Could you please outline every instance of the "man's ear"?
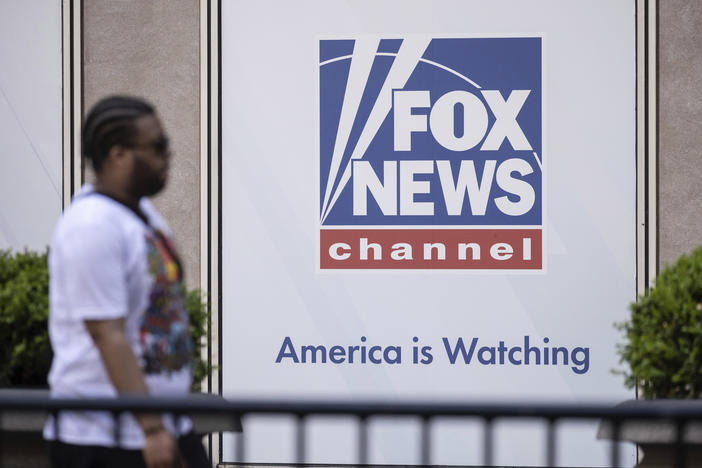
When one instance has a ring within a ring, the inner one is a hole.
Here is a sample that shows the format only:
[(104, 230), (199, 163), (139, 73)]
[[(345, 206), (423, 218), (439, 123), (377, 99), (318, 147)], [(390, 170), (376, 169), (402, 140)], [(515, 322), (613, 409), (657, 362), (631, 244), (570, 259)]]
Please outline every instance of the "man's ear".
[(130, 150), (123, 146), (119, 145), (115, 145), (111, 147), (103, 164), (106, 162), (112, 166), (117, 168), (124, 167), (127, 163), (129, 159), (130, 155)]

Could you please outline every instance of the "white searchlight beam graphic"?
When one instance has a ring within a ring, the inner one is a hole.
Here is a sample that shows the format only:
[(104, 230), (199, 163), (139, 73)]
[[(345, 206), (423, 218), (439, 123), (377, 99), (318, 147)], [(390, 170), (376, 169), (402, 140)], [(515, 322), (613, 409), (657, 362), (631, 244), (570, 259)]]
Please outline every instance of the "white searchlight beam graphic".
[(358, 105), (375, 57), (379, 40), (356, 40), (339, 126), (333, 154), (322, 213), (322, 224), (327, 217), (351, 177), (351, 164), (353, 160), (361, 159), (391, 109), (392, 103), (392, 90), (403, 88), (420, 60), (430, 41), (428, 38), (411, 38), (404, 39), (390, 70), (384, 82), (365, 125), (330, 201), (329, 196), (334, 181), (337, 177), (341, 158), (346, 145), (353, 121), (358, 109)]

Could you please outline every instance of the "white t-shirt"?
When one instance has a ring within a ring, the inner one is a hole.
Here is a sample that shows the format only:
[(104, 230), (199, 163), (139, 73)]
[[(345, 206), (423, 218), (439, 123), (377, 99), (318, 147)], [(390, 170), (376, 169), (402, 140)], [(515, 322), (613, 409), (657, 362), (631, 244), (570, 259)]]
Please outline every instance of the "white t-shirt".
[[(49, 331), (54, 357), (48, 379), (53, 397), (114, 397), (118, 394), (110, 380), (97, 348), (85, 325), (84, 321), (124, 318), (126, 335), (142, 369), (151, 396), (180, 396), (189, 393), (192, 378), (190, 366), (191, 347), (183, 291), (182, 273), (167, 224), (147, 199), (140, 200), (140, 208), (148, 223), (126, 206), (104, 195), (96, 193), (87, 184), (75, 198), (56, 226), (49, 253), (50, 303)], [(61, 412), (59, 419), (59, 440), (70, 444), (114, 446), (114, 423), (110, 414), (94, 412)], [(134, 449), (143, 448), (143, 433), (131, 413), (121, 417), (121, 447)], [(44, 430), (45, 439), (55, 440), (53, 419), (49, 418)], [(191, 422), (181, 417), (178, 433), (190, 430)], [(168, 418), (164, 418), (165, 425), (175, 432), (173, 422)]]

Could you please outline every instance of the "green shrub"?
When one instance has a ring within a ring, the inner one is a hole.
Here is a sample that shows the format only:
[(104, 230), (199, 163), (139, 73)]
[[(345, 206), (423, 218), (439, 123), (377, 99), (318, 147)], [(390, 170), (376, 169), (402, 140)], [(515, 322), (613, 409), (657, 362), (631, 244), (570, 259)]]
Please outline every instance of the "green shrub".
[(617, 326), (625, 333), (628, 343), (619, 346), (621, 361), (629, 364), (631, 373), (625, 373), (627, 387), (632, 388), (638, 385), (644, 398), (702, 398), (702, 246), (689, 255), (682, 256), (677, 262), (663, 270), (655, 281), (655, 286), (631, 305), (632, 314), (630, 320)]
[(47, 255), (30, 252), (12, 254), (6, 251), (0, 251), (0, 386), (45, 386), (52, 355), (47, 330), (48, 306), (48, 288)]
[(211, 373), (213, 369), (208, 360), (202, 358), (200, 350), (203, 339), (208, 336), (208, 324), (210, 320), (210, 302), (206, 300), (203, 292), (199, 289), (186, 291), (185, 305), (189, 315), (190, 327), (190, 332), (193, 343), (193, 357), (192, 362), (193, 366), (192, 370), (193, 374), (193, 391), (200, 391), (203, 380)]
[[(48, 282), (47, 253), (40, 254), (32, 252), (14, 253), (7, 251), (0, 251), (0, 387), (14, 386), (23, 387), (47, 386), (46, 378), (51, 364), (52, 354), (48, 334)], [(193, 357), (193, 390), (199, 390), (201, 381), (213, 370), (200, 355), (200, 341), (206, 336), (210, 313), (209, 303), (204, 298), (202, 291), (198, 290), (186, 291), (186, 306), (190, 319), (190, 331), (194, 342)]]

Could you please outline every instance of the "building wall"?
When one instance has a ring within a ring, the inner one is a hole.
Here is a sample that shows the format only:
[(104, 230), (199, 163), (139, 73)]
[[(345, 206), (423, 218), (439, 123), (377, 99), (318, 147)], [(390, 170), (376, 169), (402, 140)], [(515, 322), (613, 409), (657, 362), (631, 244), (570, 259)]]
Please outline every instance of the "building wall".
[(83, 2), (83, 69), (84, 107), (86, 111), (103, 96), (116, 93), (141, 96), (155, 104), (172, 142), (173, 156), (170, 179), (166, 190), (154, 199), (156, 205), (169, 222), (174, 232), (185, 267), (186, 280), (189, 286), (199, 286), (200, 234), (199, 71), (199, 0), (152, 0), (145, 2), (122, 0), (92, 0)]
[(697, 0), (666, 0), (658, 2), (659, 24), (659, 222), (659, 257), (661, 267), (672, 262), (681, 254), (689, 252), (702, 243), (702, 157), (700, 150), (702, 143), (702, 56), (699, 49), (702, 42), (702, 3)]
[[(190, 285), (197, 285), (199, 280), (199, 218), (200, 214), (199, 169), (199, 2), (195, 0), (156, 0), (148, 2), (94, 0), (83, 3), (84, 99), (86, 109), (102, 96), (117, 92), (144, 96), (155, 103), (172, 138), (175, 155), (169, 188), (155, 200), (157, 205), (170, 221), (179, 241)], [(662, 267), (702, 243), (702, 218), (698, 204), (702, 198), (702, 165), (698, 151), (702, 144), (702, 81), (702, 55), (699, 51), (702, 40), (702, 2), (695, 0), (667, 0), (658, 4), (659, 26), (659, 212), (659, 259)]]

